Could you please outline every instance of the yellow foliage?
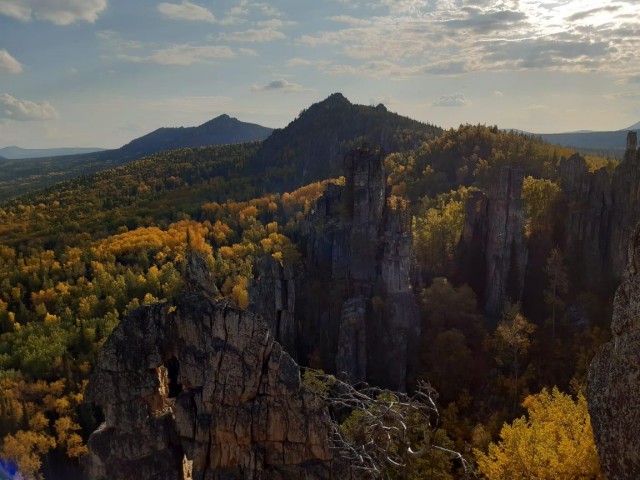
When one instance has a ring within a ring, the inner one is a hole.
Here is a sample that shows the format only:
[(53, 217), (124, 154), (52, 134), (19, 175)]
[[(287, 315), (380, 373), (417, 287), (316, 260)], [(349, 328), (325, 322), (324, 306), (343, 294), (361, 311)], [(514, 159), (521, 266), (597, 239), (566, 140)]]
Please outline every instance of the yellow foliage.
[(47, 324), (52, 324), (59, 323), (60, 321), (60, 317), (56, 316), (58, 315), (51, 314), (47, 312), (44, 318), (44, 323)]
[(245, 309), (248, 307), (249, 300), (248, 297), (248, 281), (246, 277), (240, 276), (236, 279), (236, 284), (232, 287), (231, 294), (233, 299), (240, 308)]
[(87, 447), (83, 444), (82, 439), (76, 432), (80, 431), (80, 426), (67, 416), (63, 416), (55, 421), (55, 428), (58, 445), (65, 448), (68, 457), (72, 458), (76, 458), (87, 452)]
[(159, 302), (159, 299), (155, 297), (150, 293), (146, 293), (143, 299), (142, 304), (144, 305), (148, 305)]
[(527, 397), (523, 404), (528, 412), (528, 418), (524, 416), (515, 420), (511, 425), (505, 424), (500, 432), (501, 441), (497, 444), (489, 444), (488, 454), (475, 450), (479, 470), (488, 480), (551, 479), (575, 480), (604, 479), (600, 469), (585, 398), (580, 393), (576, 400), (554, 388), (550, 394), (545, 388), (541, 393)]
[(55, 439), (48, 435), (31, 431), (24, 431), (20, 430), (14, 434), (5, 436), (0, 451), (0, 457), (16, 463), (22, 475), (26, 479), (38, 479), (42, 478), (39, 472), (41, 465), (41, 457), (56, 446)]

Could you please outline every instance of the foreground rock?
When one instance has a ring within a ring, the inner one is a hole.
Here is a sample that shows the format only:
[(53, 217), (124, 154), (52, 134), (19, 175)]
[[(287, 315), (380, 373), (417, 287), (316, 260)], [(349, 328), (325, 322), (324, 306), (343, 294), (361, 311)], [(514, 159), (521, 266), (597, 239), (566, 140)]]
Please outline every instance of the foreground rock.
[(628, 252), (628, 265), (621, 284), (616, 293), (611, 326), (613, 337), (594, 358), (589, 369), (587, 396), (593, 429), (603, 472), (609, 479), (637, 479), (640, 474), (640, 437), (637, 432), (640, 421), (640, 224), (631, 237)]
[(273, 339), (266, 324), (249, 313), (216, 302), (204, 293), (190, 292), (173, 304), (155, 304), (138, 309), (122, 321), (105, 344), (87, 388), (86, 399), (102, 408), (106, 420), (88, 439), (89, 452), (82, 461), (90, 479), (180, 480), (251, 479), (336, 479), (349, 478), (348, 472), (334, 461), (328, 445), (330, 421), (324, 402), (301, 386), (299, 368)]

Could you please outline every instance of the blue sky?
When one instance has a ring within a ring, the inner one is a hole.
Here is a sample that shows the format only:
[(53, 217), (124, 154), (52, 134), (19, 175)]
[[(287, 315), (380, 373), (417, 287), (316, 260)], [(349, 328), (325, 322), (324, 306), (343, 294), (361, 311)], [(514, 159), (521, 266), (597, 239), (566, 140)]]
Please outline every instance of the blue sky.
[(485, 123), (543, 133), (586, 129), (615, 130), (640, 121), (640, 0), (548, 0), (544, 3), (527, 0), (281, 0), (263, 3), (249, 0), (182, 1), (110, 0), (0, 0), (0, 146), (16, 145), (28, 148), (71, 146), (117, 147), (160, 126), (195, 126), (223, 113), (271, 127), (284, 127), (302, 109), (338, 90), (355, 103), (371, 104), (384, 103), (391, 111), (446, 127), (467, 123)]

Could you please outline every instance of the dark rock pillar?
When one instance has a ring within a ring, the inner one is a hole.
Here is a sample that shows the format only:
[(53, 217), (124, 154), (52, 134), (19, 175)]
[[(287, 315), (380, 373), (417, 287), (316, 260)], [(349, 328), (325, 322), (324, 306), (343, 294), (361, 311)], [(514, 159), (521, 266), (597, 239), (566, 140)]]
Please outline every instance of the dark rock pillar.
[(615, 296), (611, 328), (613, 337), (593, 359), (588, 373), (587, 397), (590, 416), (602, 469), (607, 478), (619, 480), (636, 480), (640, 473), (640, 436), (637, 431), (640, 420), (640, 224), (632, 235), (628, 250), (628, 266)]

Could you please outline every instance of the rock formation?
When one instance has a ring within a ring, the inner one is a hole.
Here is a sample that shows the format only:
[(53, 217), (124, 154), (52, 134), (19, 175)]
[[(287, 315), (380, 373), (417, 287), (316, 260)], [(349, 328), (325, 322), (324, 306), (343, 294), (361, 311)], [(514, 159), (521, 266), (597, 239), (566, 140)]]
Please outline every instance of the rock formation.
[[(485, 311), (490, 316), (496, 318), (501, 315), (506, 297), (516, 302), (521, 297), (527, 260), (527, 251), (524, 234), (524, 205), (521, 196), (524, 174), (520, 168), (508, 166), (502, 168), (486, 193), (473, 192), (466, 205), (465, 222), (461, 244), (463, 262), (471, 266), (468, 278), (464, 278), (484, 299)], [(484, 278), (484, 283), (478, 282), (477, 277)], [(483, 259), (482, 264), (478, 264), (478, 259)], [(475, 262), (475, 268), (471, 265)]]
[(638, 424), (640, 420), (640, 224), (632, 236), (628, 248), (628, 266), (615, 296), (611, 328), (613, 337), (594, 358), (589, 369), (587, 397), (591, 420), (602, 469), (607, 478), (619, 480), (637, 479), (640, 471), (640, 437), (638, 433)]
[(88, 442), (89, 452), (82, 460), (89, 479), (136, 480), (316, 479), (350, 478), (341, 462), (334, 461), (328, 443), (330, 420), (324, 402), (301, 386), (299, 368), (273, 339), (266, 324), (251, 314), (215, 301), (199, 291), (191, 290), (172, 304), (160, 303), (139, 308), (124, 319), (109, 338), (99, 356), (98, 363), (86, 391), (86, 399), (100, 407), (106, 420), (91, 436)]
[(282, 265), (274, 258), (269, 255), (259, 259), (256, 263), (256, 272), (255, 277), (250, 286), (249, 291), (250, 299), (249, 310), (258, 315), (267, 323), (276, 341), (284, 347), (285, 351), (295, 358), (297, 354), (297, 328), (295, 318), (295, 309), (296, 297), (294, 268), (291, 264)]
[(627, 244), (635, 225), (640, 219), (640, 154), (637, 148), (637, 134), (629, 131), (624, 158), (611, 176), (608, 170), (604, 167), (594, 172), (589, 172), (586, 162), (581, 156), (575, 155), (561, 162), (560, 167), (560, 179), (566, 216), (565, 226), (566, 236), (564, 249), (576, 265), (582, 265), (584, 271), (579, 274), (589, 286), (605, 286), (612, 281), (619, 282), (627, 262)]
[(610, 231), (610, 259), (611, 271), (616, 281), (620, 278), (627, 264), (627, 254), (628, 242), (636, 224), (640, 219), (640, 153), (637, 148), (637, 132), (629, 132), (625, 154), (623, 160), (616, 168), (613, 176), (611, 190), (613, 209)]
[(301, 284), (298, 311), (301, 319), (303, 350), (313, 353), (310, 363), (318, 362), (318, 366), (342, 374), (352, 382), (367, 380), (381, 386), (397, 390), (405, 390), (407, 370), (412, 346), (419, 336), (419, 321), (416, 302), (409, 281), (411, 250), (410, 216), (403, 201), (393, 202), (387, 191), (382, 150), (365, 147), (350, 152), (345, 158), (346, 186), (330, 185), (306, 226), (306, 277)]
[(610, 269), (608, 265), (609, 249), (609, 238), (612, 205), (611, 182), (609, 172), (606, 168), (602, 168), (593, 173), (589, 172), (586, 161), (577, 153), (566, 159), (562, 160), (559, 166), (564, 206), (566, 212), (565, 229), (566, 233), (565, 244), (565, 251), (572, 264), (581, 266), (583, 270), (579, 276), (591, 287), (597, 286), (609, 273)]

